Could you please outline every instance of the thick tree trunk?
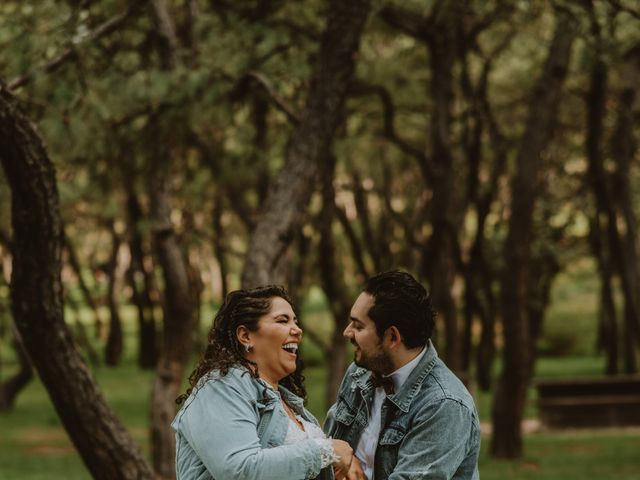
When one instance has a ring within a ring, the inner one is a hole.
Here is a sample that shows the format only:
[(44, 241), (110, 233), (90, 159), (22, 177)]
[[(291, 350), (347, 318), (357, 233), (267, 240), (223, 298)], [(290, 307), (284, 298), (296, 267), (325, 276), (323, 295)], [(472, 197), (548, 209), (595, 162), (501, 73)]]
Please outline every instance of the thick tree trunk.
[(522, 439), (521, 424), (530, 377), (531, 356), (530, 329), (527, 306), (530, 294), (530, 262), (534, 205), (536, 197), (542, 152), (552, 136), (553, 128), (557, 115), (559, 99), (567, 72), (571, 49), (575, 34), (571, 19), (566, 12), (558, 11), (555, 30), (543, 71), (535, 86), (529, 107), (529, 114), (517, 159), (516, 170), (511, 187), (511, 208), (508, 233), (504, 248), (505, 266), (501, 281), (502, 315), (504, 330), (504, 354), (503, 371), (493, 403), (492, 416), (494, 431), (491, 447), (492, 456), (506, 458), (516, 458), (522, 455)]
[(42, 381), (63, 424), (92, 476), (97, 479), (135, 479), (152, 478), (152, 473), (140, 450), (117, 419), (100, 392), (87, 367), (76, 350), (63, 318), (62, 286), (60, 276), (63, 239), (54, 169), (42, 141), (12, 96), (0, 87), (0, 160), (12, 192), (13, 260), (11, 286), (12, 312), (27, 351)]
[(281, 282), (284, 277), (284, 265), (285, 254), (300, 224), (313, 188), (313, 182), (321, 162), (327, 157), (335, 131), (342, 118), (343, 105), (354, 68), (354, 60), (362, 31), (370, 9), (370, 0), (355, 0), (348, 2), (335, 0), (330, 3), (326, 29), (324, 33), (317, 63), (312, 78), (307, 102), (299, 124), (293, 132), (286, 150), (284, 165), (271, 186), (262, 215), (252, 235), (247, 252), (241, 283), (246, 287)]

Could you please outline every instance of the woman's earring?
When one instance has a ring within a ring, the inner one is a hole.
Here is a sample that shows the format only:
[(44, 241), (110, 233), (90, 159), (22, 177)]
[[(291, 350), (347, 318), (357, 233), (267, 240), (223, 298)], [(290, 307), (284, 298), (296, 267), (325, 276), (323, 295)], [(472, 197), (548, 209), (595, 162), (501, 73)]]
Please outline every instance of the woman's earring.
[(245, 345), (244, 346), (244, 347), (247, 353), (248, 353), (252, 350), (253, 346), (254, 345), (247, 344)]

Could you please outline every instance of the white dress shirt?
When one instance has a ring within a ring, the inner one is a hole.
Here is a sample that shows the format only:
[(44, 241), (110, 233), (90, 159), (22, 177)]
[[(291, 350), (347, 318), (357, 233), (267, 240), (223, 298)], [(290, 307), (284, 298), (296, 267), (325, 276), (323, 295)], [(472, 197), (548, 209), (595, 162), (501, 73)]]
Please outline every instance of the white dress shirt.
[[(360, 460), (364, 473), (368, 479), (373, 479), (374, 469), (374, 460), (381, 427), (381, 408), (387, 395), (382, 387), (378, 387), (375, 391), (371, 407), (371, 412), (368, 424), (362, 432), (360, 439), (355, 452), (355, 456)], [(394, 391), (398, 392), (409, 376), (411, 372), (419, 362), (426, 352), (426, 348), (422, 348), (424, 349), (412, 360), (386, 377), (391, 377), (394, 385)]]

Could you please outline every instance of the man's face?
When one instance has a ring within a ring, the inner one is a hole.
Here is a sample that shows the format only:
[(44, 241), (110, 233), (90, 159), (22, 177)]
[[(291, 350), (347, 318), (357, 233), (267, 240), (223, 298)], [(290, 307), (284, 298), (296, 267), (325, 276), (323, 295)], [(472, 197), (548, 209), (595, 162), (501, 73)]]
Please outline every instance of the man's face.
[(393, 370), (391, 360), (384, 347), (382, 339), (378, 335), (374, 321), (369, 317), (368, 312), (375, 302), (374, 297), (364, 291), (356, 300), (351, 310), (350, 317), (350, 322), (342, 334), (355, 346), (354, 358), (354, 362), (359, 366), (370, 370), (379, 374), (390, 374)]

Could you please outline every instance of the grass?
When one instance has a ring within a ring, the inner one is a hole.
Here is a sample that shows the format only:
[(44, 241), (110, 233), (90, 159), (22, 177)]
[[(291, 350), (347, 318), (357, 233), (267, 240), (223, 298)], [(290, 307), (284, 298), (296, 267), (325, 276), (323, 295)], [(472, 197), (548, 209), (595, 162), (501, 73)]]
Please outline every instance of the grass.
[[(530, 479), (551, 480), (589, 479), (594, 480), (630, 480), (640, 478), (640, 430), (621, 429), (544, 433), (531, 434), (525, 437), (525, 457), (518, 461), (503, 461), (492, 459), (488, 454), (489, 438), (483, 438), (480, 464), (481, 478), (485, 480), (501, 479), (526, 480)], [(0, 415), (0, 480), (78, 480), (91, 478), (65, 432), (40, 382), (35, 380), (21, 393), (12, 412)], [(594, 353), (596, 322), (597, 285), (591, 275), (585, 274), (594, 267), (588, 263), (576, 265), (560, 276), (553, 290), (552, 301), (539, 345), (544, 353), (536, 362), (535, 377), (542, 378), (565, 376), (596, 376), (604, 372), (604, 358)], [(129, 329), (127, 336), (126, 355), (122, 365), (115, 369), (99, 368), (94, 370), (94, 374), (109, 403), (136, 440), (148, 455), (148, 410), (152, 372), (139, 371), (133, 358), (135, 333)], [(326, 375), (320, 350), (308, 341), (303, 350), (309, 367), (306, 372), (309, 401), (308, 407), (321, 421), (324, 416), (324, 382)], [(312, 328), (319, 336), (328, 337), (326, 314), (319, 301), (303, 307), (302, 317), (306, 328)], [(7, 377), (15, 367), (12, 353), (0, 338), (0, 381)], [(486, 422), (490, 417), (491, 395), (474, 392), (481, 419)], [(534, 419), (537, 415), (535, 389), (531, 388), (524, 416)], [(501, 369), (497, 361), (496, 374)], [(211, 319), (209, 312), (204, 318)]]

